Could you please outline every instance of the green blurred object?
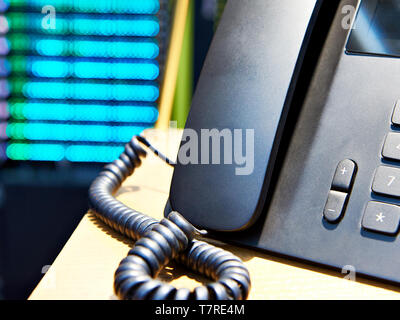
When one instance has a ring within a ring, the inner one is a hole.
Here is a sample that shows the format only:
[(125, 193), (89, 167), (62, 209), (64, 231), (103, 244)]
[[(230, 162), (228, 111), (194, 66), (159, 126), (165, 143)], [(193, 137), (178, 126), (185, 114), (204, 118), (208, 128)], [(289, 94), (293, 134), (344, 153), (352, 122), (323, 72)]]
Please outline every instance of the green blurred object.
[[(187, 116), (190, 109), (194, 84), (194, 39), (195, 17), (195, 0), (191, 0), (185, 29), (184, 40), (181, 56), (178, 75), (175, 95), (173, 109), (171, 117), (171, 121), (177, 121), (177, 128), (184, 128)], [(217, 0), (217, 5), (215, 13), (214, 30), (216, 29), (226, 4), (227, 0)]]
[(214, 27), (214, 29), (215, 31), (218, 25), (224, 9), (226, 4), (227, 0), (218, 0), (217, 3), (217, 8), (216, 13)]
[(173, 121), (177, 121), (177, 128), (184, 128), (187, 116), (190, 108), (193, 90), (194, 48), (194, 0), (190, 1), (190, 2), (187, 20), (185, 30), (184, 39), (181, 56), (177, 81), (173, 109), (171, 119)]

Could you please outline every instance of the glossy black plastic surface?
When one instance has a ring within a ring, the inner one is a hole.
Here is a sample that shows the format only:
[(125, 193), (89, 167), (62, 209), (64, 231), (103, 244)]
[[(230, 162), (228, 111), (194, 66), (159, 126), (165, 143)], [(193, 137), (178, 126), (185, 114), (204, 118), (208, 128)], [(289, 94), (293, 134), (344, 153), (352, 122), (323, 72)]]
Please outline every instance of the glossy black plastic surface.
[[(193, 129), (199, 138), (203, 129), (216, 129), (220, 131), (229, 128), (233, 136), (233, 129), (240, 129), (244, 141), (247, 128), (254, 132), (254, 153), (250, 152), (248, 156), (254, 159), (254, 171), (250, 163), (249, 175), (237, 174), (238, 165), (233, 158), (232, 164), (206, 164), (198, 158), (200, 163), (188, 165), (179, 164), (179, 159), (174, 173), (170, 196), (172, 206), (194, 224), (211, 230), (228, 231), (240, 230), (248, 227), (255, 222), (263, 209), (275, 161), (276, 154), (302, 61), (316, 13), (321, 5), (317, 0), (286, 0), (276, 1), (254, 0), (233, 0), (228, 3), (208, 54), (195, 94), (186, 127)], [(217, 155), (210, 152), (210, 158), (215, 155), (224, 162), (226, 154)]]
[[(367, 204), (373, 201), (400, 206), (400, 199), (389, 195), (380, 195), (371, 191), (376, 170), (381, 166), (400, 168), (400, 161), (388, 160), (381, 157), (385, 139), (389, 132), (400, 132), (400, 128), (391, 124), (393, 110), (400, 97), (398, 88), (400, 81), (400, 58), (347, 54), (345, 47), (350, 30), (343, 28), (343, 14), (341, 10), (345, 5), (358, 6), (357, 0), (342, 0), (328, 34), (304, 98), (293, 102), (301, 105), (299, 115), (286, 126), (283, 142), (285, 148), (280, 150), (271, 182), (271, 191), (267, 197), (263, 213), (253, 227), (241, 232), (213, 234), (218, 238), (235, 243), (341, 270), (350, 266), (359, 274), (400, 284), (400, 241), (398, 233), (390, 235), (363, 228), (362, 221)], [(357, 173), (343, 218), (336, 224), (328, 223), (323, 216), (324, 208), (338, 163), (344, 159), (352, 159), (357, 165)], [(230, 191), (230, 181), (225, 180), (227, 195)], [(247, 201), (247, 196), (243, 194), (240, 200)], [(234, 210), (230, 213), (234, 217), (238, 211)], [(168, 206), (175, 209), (173, 201)], [(208, 186), (214, 178), (210, 176)], [(302, 96), (295, 92), (295, 97)]]
[[(388, 235), (364, 229), (361, 224), (367, 204), (371, 201), (400, 205), (400, 201), (394, 197), (375, 194), (371, 189), (376, 169), (382, 165), (391, 167), (400, 168), (400, 162), (385, 160), (381, 155), (386, 135), (390, 132), (396, 132), (400, 130), (391, 124), (392, 113), (400, 94), (398, 88), (400, 81), (400, 58), (346, 54), (345, 45), (349, 30), (342, 29), (343, 14), (339, 10), (328, 36), (290, 141), (282, 167), (275, 182), (273, 196), (268, 202), (263, 216), (254, 228), (233, 236), (221, 234), (217, 235), (230, 241), (311, 262), (326, 265), (341, 270), (346, 266), (352, 266), (358, 274), (377, 278), (392, 282), (400, 283), (400, 240), (398, 234)], [(342, 159), (351, 159), (357, 164), (358, 170), (344, 216), (338, 224), (333, 225), (325, 221), (322, 214), (326, 200), (337, 165)], [(355, 5), (358, 1), (346, 0), (341, 2), (341, 6), (348, 4)]]

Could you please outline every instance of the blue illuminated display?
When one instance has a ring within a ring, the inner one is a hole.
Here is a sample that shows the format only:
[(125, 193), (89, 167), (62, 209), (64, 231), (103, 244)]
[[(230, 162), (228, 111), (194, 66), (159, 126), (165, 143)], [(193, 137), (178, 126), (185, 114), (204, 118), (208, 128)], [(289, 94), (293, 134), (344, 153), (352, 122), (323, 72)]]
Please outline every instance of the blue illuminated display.
[(51, 5), (60, 9), (61, 10), (80, 12), (109, 13), (120, 13), (143, 14), (156, 14), (160, 8), (158, 0), (98, 0), (94, 1), (82, 0), (38, 0), (10, 1), (16, 5), (20, 3), (26, 5), (41, 8), (47, 5)]
[(52, 39), (42, 39), (36, 40), (34, 38), (29, 40), (31, 43), (30, 48), (35, 51), (40, 55), (45, 56), (61, 56), (72, 55), (80, 57), (98, 58), (128, 58), (155, 59), (159, 53), (159, 47), (155, 41), (144, 41), (136, 40), (131, 42), (113, 41), (85, 40), (72, 40), (68, 42), (62, 40)]
[(26, 83), (23, 88), (23, 93), (27, 98), (42, 99), (56, 99), (95, 100), (108, 100), (131, 101), (144, 101), (153, 102), (157, 100), (159, 95), (159, 90), (157, 84), (119, 84), (97, 83), (74, 82), (70, 83), (62, 82), (38, 81)]
[[(159, 0), (9, 0), (5, 2), (0, 0), (0, 10), (4, 15), (0, 20), (3, 30), (8, 30), (4, 37), (0, 37), (0, 89), (0, 112), (5, 115), (0, 119), (0, 148), (8, 159), (19, 161), (109, 162), (117, 158), (133, 135), (139, 134), (145, 129), (153, 126), (158, 117), (159, 80), (160, 70), (158, 59), (160, 48), (157, 37), (160, 31), (160, 22), (157, 14), (160, 8)], [(55, 28), (46, 28), (42, 25), (45, 14), (40, 13), (43, 6), (53, 6), (56, 10)]]
[(140, 134), (146, 127), (142, 126), (118, 126), (94, 125), (61, 124), (37, 123), (12, 123), (7, 126), (6, 132), (9, 137), (17, 140), (54, 141), (70, 141), (77, 142), (81, 141), (94, 142), (109, 142), (126, 143), (134, 135)]
[(6, 153), (9, 158), (13, 160), (48, 161), (59, 161), (66, 159), (72, 162), (110, 162), (114, 160), (122, 153), (124, 148), (121, 146), (112, 146), (76, 145), (70, 145), (70, 146), (59, 144), (35, 144), (13, 143), (7, 149)]
[(62, 145), (42, 144), (11, 143), (7, 149), (7, 155), (10, 159), (15, 160), (21, 160), (44, 161), (61, 161), (64, 157), (64, 148)]
[[(74, 76), (78, 78), (89, 79), (111, 79), (156, 80), (159, 74), (159, 69), (158, 64), (151, 62), (136, 61), (128, 62), (122, 62), (111, 64), (109, 62), (95, 61), (82, 61), (76, 60), (72, 62), (64, 61), (57, 61), (46, 59), (33, 59), (28, 62), (29, 66), (27, 71), (38, 77), (61, 78)], [(0, 71), (1, 69), (1, 60), (0, 62)]]
[(73, 146), (69, 146), (65, 151), (65, 156), (67, 160), (75, 162), (110, 162), (116, 159), (122, 153), (124, 149), (123, 147), (107, 146), (85, 146), (75, 145)]
[(76, 36), (125, 36), (148, 37), (155, 37), (159, 32), (159, 20), (154, 16), (137, 16), (133, 17), (125, 16), (118, 16), (118, 19), (112, 18), (94, 18), (90, 16), (82, 14), (58, 14), (55, 29), (46, 29), (42, 27), (42, 23), (43, 15), (37, 14), (27, 14), (21, 17), (21, 13), (10, 13), (7, 17), (9, 28), (18, 32), (22, 32), (28, 28), (32, 31), (39, 33), (55, 35), (63, 35), (68, 33), (72, 33)]
[(29, 120), (44, 121), (48, 120), (63, 121), (79, 121), (102, 122), (133, 122), (152, 124), (158, 119), (158, 111), (155, 105), (151, 106), (138, 103), (134, 105), (122, 105), (118, 106), (102, 105), (97, 104), (95, 105), (74, 104), (41, 102), (11, 102), (9, 104), (9, 111), (15, 119), (22, 120)]

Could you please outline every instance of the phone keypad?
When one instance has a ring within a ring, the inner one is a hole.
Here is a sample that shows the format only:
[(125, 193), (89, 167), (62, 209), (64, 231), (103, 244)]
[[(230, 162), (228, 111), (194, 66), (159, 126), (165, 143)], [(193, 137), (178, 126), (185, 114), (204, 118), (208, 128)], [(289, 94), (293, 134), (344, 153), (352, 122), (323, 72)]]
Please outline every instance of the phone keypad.
[[(362, 221), (362, 227), (367, 230), (390, 235), (396, 235), (398, 231), (400, 223), (400, 206), (376, 201), (369, 201), (365, 209)], [(379, 166), (375, 172), (372, 184), (372, 191), (377, 194), (393, 198), (400, 198), (400, 168), (388, 166)], [(389, 132), (386, 137), (382, 151), (382, 157), (389, 160), (400, 161), (400, 133), (396, 132)], [(400, 100), (396, 102), (392, 116), (392, 124), (395, 126), (400, 126)]]

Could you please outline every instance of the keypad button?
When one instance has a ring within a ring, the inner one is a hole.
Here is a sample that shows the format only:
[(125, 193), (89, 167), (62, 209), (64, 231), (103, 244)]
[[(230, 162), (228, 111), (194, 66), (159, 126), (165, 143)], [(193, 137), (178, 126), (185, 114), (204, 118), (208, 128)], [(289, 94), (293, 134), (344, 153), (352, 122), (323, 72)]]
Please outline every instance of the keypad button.
[(371, 231), (383, 233), (391, 235), (395, 235), (398, 231), (400, 220), (400, 207), (398, 206), (372, 201), (367, 204), (362, 221), (362, 227), (366, 229)]
[(338, 221), (342, 216), (345, 210), (348, 195), (345, 193), (331, 190), (329, 193), (327, 200), (325, 205), (323, 214), (325, 219), (329, 222), (334, 223)]
[(396, 133), (392, 132), (387, 135), (382, 152), (382, 156), (389, 159), (396, 160), (400, 160), (400, 133)]
[(392, 117), (392, 123), (397, 126), (400, 126), (400, 100), (398, 100), (395, 105)]
[(384, 166), (380, 166), (376, 170), (372, 186), (372, 190), (376, 193), (394, 197), (400, 197), (400, 169)]
[(337, 167), (336, 170), (333, 180), (332, 185), (332, 189), (340, 191), (346, 191), (344, 192), (350, 191), (352, 184), (356, 171), (356, 164), (351, 160), (347, 159), (340, 162)]

